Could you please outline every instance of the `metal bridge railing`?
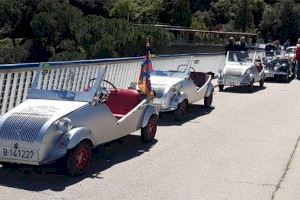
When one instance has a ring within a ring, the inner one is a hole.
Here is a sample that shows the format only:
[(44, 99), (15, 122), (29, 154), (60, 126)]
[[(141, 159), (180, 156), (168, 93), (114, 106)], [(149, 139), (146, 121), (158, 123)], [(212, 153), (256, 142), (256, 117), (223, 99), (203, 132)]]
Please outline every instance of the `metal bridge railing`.
[[(129, 87), (131, 82), (136, 82), (140, 72), (140, 67), (143, 57), (138, 57), (136, 58), (102, 59), (98, 60), (78, 61), (56, 62), (49, 62), (50, 68), (53, 67), (46, 76), (45, 75), (40, 83), (40, 87), (51, 89), (61, 87), (66, 89), (83, 90), (90, 78), (92, 78), (97, 68), (107, 66), (107, 71), (105, 79), (113, 83), (118, 87), (125, 88)], [(5, 113), (26, 99), (29, 90), (34, 77), (36, 74), (39, 63), (27, 63), (25, 64), (18, 64), (0, 65), (0, 109), (1, 115)], [(214, 53), (210, 54), (193, 54), (171, 55), (166, 55), (155, 58), (152, 60), (155, 69), (163, 70), (166, 69), (176, 69), (177, 66), (181, 64), (187, 64), (192, 55), (200, 58), (205, 65), (203, 69), (207, 72), (211, 67), (208, 66), (221, 66), (220, 59), (215, 60), (214, 58), (220, 56), (225, 58), (224, 54), (218, 53)], [(70, 73), (74, 73), (72, 84), (68, 86), (68, 78)]]

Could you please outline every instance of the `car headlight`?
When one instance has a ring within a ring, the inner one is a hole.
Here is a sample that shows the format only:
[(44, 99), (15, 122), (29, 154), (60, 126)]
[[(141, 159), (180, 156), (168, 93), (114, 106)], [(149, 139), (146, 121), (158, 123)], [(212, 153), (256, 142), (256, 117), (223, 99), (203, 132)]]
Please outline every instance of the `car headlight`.
[(277, 63), (274, 68), (275, 71), (279, 70), (281, 67), (280, 63)]
[(66, 133), (72, 129), (72, 121), (68, 118), (63, 118), (57, 121), (57, 129), (62, 133)]
[(182, 88), (181, 85), (182, 84), (175, 84), (177, 85), (173, 85), (175, 86), (173, 87), (175, 92), (180, 93)]

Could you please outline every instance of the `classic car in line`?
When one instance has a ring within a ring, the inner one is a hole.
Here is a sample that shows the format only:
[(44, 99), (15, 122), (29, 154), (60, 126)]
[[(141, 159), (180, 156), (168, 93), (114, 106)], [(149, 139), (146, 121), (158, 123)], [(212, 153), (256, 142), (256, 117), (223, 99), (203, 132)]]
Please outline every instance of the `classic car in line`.
[(288, 82), (290, 77), (292, 77), (292, 79), (295, 75), (295, 65), (293, 64), (291, 59), (287, 57), (282, 54), (273, 56), (267, 56), (272, 52), (266, 52), (266, 56), (263, 57), (263, 63), (265, 66), (265, 77), (268, 78), (274, 78), (277, 80), (281, 80), (285, 82)]
[(210, 107), (213, 100), (213, 96), (214, 88), (211, 82), (212, 76), (205, 73), (200, 72), (196, 72), (192, 65), (199, 63), (199, 60), (195, 60), (192, 56), (188, 64), (183, 64), (178, 66), (177, 70), (163, 71), (155, 71), (151, 73), (151, 82), (152, 88), (156, 96), (153, 102), (154, 105), (158, 108), (159, 112), (175, 111), (175, 115), (177, 120), (183, 120), (187, 110), (188, 105), (199, 101), (204, 99), (204, 103), (205, 107)]
[[(61, 160), (66, 168), (66, 172), (72, 176), (76, 176), (81, 175), (87, 171), (91, 161), (91, 150), (97, 146), (125, 136), (137, 130), (141, 129), (141, 138), (143, 142), (149, 142), (153, 141), (156, 133), (157, 127), (158, 114), (156, 108), (150, 104), (150, 100), (136, 90), (116, 88), (113, 84), (103, 78), (107, 69), (97, 69), (95, 73), (89, 75), (90, 79), (89, 83), (76, 83), (79, 84), (86, 84), (84, 90), (75, 91), (70, 89), (66, 83), (73, 81), (72, 77), (60, 86), (47, 86), (47, 81), (51, 70), (55, 70), (54, 66), (49, 70), (41, 67), (34, 80), (27, 100), (2, 116), (0, 120), (0, 161), (2, 165), (13, 163), (19, 164), (40, 165), (51, 163)], [(104, 87), (104, 81), (107, 87)]]
[(249, 88), (249, 92), (253, 92), (254, 88), (254, 83), (259, 81), (260, 87), (263, 87), (265, 79), (264, 67), (262, 64), (261, 57), (257, 56), (256, 52), (250, 52), (244, 51), (240, 52), (236, 51), (228, 51), (224, 70), (219, 70), (218, 78), (219, 90), (223, 91), (225, 86), (245, 86)]
[(291, 47), (287, 47), (285, 51), (284, 56), (294, 61), (295, 59), (296, 48), (298, 47), (294, 46), (289, 46)]

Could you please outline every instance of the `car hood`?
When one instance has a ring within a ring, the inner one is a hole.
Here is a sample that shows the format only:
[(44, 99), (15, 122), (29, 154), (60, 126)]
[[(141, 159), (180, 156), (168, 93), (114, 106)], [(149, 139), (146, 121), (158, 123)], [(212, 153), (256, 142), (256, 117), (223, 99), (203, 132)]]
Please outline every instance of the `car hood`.
[(184, 78), (174, 77), (158, 76), (151, 76), (151, 84), (152, 88), (160, 88), (165, 87), (165, 88), (169, 86), (169, 87), (174, 85), (178, 83), (183, 80), (184, 80)]
[(251, 64), (242, 65), (238, 64), (230, 64), (232, 65), (227, 65), (224, 69), (223, 73), (228, 76), (242, 76), (251, 66)]
[(1, 119), (0, 124), (2, 125), (6, 118), (10, 116), (22, 115), (33, 116), (42, 116), (46, 117), (48, 122), (49, 121), (53, 122), (78, 109), (88, 104), (88, 102), (66, 101), (51, 100), (37, 99), (28, 99), (4, 115)]

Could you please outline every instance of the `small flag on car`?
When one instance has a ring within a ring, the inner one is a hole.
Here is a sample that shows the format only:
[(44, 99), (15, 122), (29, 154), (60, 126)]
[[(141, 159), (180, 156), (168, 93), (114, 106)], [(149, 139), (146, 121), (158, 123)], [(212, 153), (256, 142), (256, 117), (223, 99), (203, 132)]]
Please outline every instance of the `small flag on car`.
[(138, 82), (138, 87), (140, 91), (144, 93), (148, 96), (152, 98), (154, 97), (154, 94), (151, 87), (150, 74), (153, 70), (152, 61), (151, 62), (150, 44), (148, 38), (146, 42), (145, 52), (145, 56), (143, 61), (141, 65), (141, 69), (140, 76)]

